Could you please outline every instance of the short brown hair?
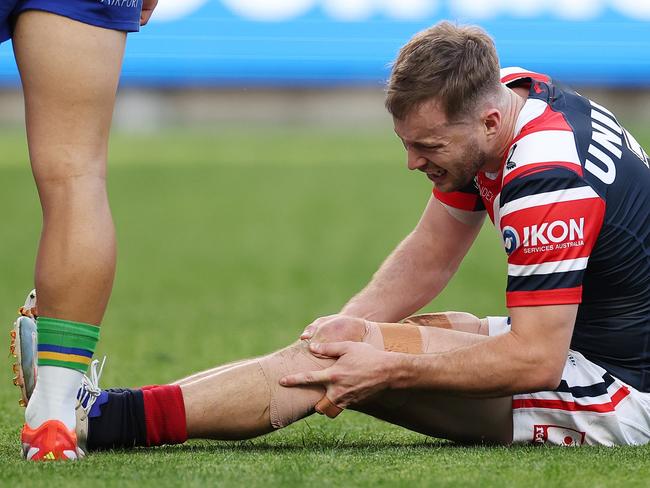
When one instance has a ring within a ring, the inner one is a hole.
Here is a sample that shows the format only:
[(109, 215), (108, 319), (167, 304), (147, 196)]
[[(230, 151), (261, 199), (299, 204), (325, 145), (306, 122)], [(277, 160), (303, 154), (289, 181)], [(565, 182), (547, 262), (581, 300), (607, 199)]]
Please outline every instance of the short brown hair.
[(499, 61), (493, 41), (485, 31), (476, 26), (459, 26), (443, 21), (417, 34), (402, 47), (393, 66), (387, 86), (386, 108), (396, 119), (404, 119), (414, 108), (435, 97), (440, 101), (450, 121), (461, 118), (474, 108), (483, 95), (495, 89), (500, 84)]

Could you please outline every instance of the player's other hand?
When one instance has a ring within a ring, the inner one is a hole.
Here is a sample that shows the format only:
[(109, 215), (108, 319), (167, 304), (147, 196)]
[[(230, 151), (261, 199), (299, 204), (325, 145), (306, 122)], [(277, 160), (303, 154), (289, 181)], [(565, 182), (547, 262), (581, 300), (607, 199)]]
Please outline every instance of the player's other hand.
[(332, 314), (325, 316), (319, 317), (305, 327), (299, 338), (302, 340), (310, 340), (313, 336), (316, 331), (324, 324), (342, 315), (338, 314)]
[(361, 341), (366, 331), (365, 320), (341, 314), (333, 314), (326, 316), (320, 317), (315, 320), (306, 327), (300, 336), (300, 340), (314, 340), (320, 342)]
[(140, 25), (143, 26), (147, 24), (151, 17), (156, 6), (157, 6), (158, 0), (143, 0), (143, 4), (142, 9), (140, 20)]

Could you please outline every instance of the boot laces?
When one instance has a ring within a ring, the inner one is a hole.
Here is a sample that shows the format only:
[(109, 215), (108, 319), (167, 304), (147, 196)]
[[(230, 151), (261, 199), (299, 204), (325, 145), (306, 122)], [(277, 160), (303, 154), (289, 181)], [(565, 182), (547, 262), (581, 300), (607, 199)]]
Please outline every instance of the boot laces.
[(98, 384), (101, 377), (106, 360), (106, 356), (104, 356), (100, 366), (99, 359), (95, 359), (90, 363), (89, 374), (91, 376), (83, 375), (82, 382), (78, 395), (78, 400), (87, 415), (89, 415), (91, 408), (99, 397), (102, 391)]

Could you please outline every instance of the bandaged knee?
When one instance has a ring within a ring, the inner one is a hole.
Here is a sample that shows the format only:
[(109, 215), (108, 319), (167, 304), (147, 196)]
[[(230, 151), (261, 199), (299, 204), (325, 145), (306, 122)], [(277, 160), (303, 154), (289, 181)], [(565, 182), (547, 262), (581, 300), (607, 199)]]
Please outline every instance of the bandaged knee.
[(270, 425), (275, 429), (280, 429), (312, 413), (317, 403), (323, 396), (323, 388), (319, 386), (284, 387), (279, 384), (279, 380), (283, 377), (292, 374), (325, 369), (336, 361), (332, 359), (323, 359), (313, 356), (309, 350), (307, 341), (301, 341), (286, 348), (257, 360), (268, 384), (270, 393), (269, 410)]
[[(333, 419), (343, 410), (323, 396), (323, 388), (319, 386), (283, 387), (278, 383), (281, 378), (291, 374), (326, 369), (334, 363), (335, 359), (323, 359), (315, 357), (309, 350), (307, 341), (301, 341), (279, 351), (261, 358), (257, 361), (269, 387), (269, 417), (271, 425), (274, 429), (280, 429), (316, 411)], [(389, 324), (378, 324), (367, 322), (363, 341), (368, 343), (381, 350), (417, 354), (422, 352), (422, 337), (418, 326)]]

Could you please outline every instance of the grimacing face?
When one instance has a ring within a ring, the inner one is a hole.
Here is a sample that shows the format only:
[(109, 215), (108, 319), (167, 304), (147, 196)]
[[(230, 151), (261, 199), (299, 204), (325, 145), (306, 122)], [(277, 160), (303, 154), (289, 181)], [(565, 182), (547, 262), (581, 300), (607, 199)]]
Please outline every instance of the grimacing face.
[(394, 119), (394, 129), (407, 151), (407, 167), (412, 170), (419, 170), (425, 173), (439, 191), (448, 192), (459, 190), (471, 182), (479, 170), (486, 164), (488, 157), (481, 145), (481, 125), (478, 120), (453, 123), (448, 122), (444, 111), (434, 99), (422, 104), (411, 112), (404, 120)]

